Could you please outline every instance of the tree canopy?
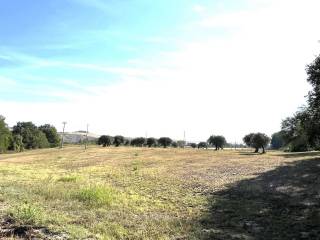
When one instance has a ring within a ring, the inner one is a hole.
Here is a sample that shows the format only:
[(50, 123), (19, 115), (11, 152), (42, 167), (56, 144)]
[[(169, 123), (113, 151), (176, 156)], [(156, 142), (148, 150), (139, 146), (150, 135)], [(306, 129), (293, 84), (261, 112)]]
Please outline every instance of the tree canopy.
[(123, 137), (124, 136), (118, 135), (114, 137), (114, 144), (117, 148), (118, 147), (123, 144), (124, 144), (125, 140), (125, 138)]
[(99, 137), (98, 141), (98, 145), (102, 145), (104, 147), (112, 145), (113, 141), (113, 137), (112, 137), (108, 135), (103, 135)]
[(39, 129), (41, 131), (45, 134), (48, 141), (50, 145), (50, 147), (58, 147), (60, 143), (60, 137), (58, 133), (56, 128), (53, 126), (49, 124), (45, 124), (45, 125), (40, 126)]
[(265, 149), (268, 145), (270, 143), (270, 139), (266, 134), (262, 133), (249, 133), (251, 134), (247, 134), (243, 139), (247, 146), (255, 148), (255, 152), (258, 153), (260, 148), (261, 150), (262, 148), (263, 153), (265, 153)]
[(146, 143), (149, 148), (152, 147), (156, 146), (157, 144), (157, 139), (150, 137), (151, 138), (147, 138)]
[(141, 147), (146, 143), (146, 139), (142, 137), (137, 137), (139, 138), (135, 138), (131, 140), (131, 144), (132, 146)]
[(213, 135), (211, 136), (210, 136), (208, 140), (207, 139), (208, 144), (214, 146), (216, 150), (223, 149), (224, 145), (227, 143), (225, 138), (223, 137), (225, 136), (217, 135), (218, 136)]
[(316, 150), (320, 150), (320, 55), (315, 58), (315, 59), (311, 64), (307, 65), (306, 69), (307, 77), (307, 81), (311, 84), (312, 90), (309, 92), (308, 97), (307, 106), (304, 106), (291, 117), (289, 117), (282, 121), (281, 133), (283, 133), (285, 144), (290, 151), (301, 151)]
[(0, 153), (1, 153), (5, 152), (8, 148), (10, 144), (11, 137), (11, 133), (9, 129), (7, 123), (6, 125), (5, 119), (4, 117), (0, 115)]
[(164, 147), (165, 148), (166, 148), (171, 145), (172, 141), (173, 142), (171, 138), (167, 137), (162, 137), (158, 139), (158, 141), (159, 145)]

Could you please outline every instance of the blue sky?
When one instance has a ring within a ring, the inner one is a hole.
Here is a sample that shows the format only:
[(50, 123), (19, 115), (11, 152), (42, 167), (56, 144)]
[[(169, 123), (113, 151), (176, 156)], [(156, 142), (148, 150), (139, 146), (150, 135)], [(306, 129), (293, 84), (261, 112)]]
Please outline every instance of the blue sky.
[[(189, 129), (191, 140), (201, 140), (211, 133), (223, 133), (229, 138), (240, 140), (244, 131), (259, 130), (270, 134), (278, 129), (282, 118), (290, 114), (304, 102), (304, 97), (309, 88), (305, 81), (304, 66), (312, 60), (319, 49), (316, 10), (320, 5), (314, 0), (304, 2), (284, 0), (226, 0), (189, 0), (162, 1), (138, 0), (115, 1), (103, 0), (35, 0), (31, 2), (22, 0), (2, 0), (0, 11), (0, 114), (5, 115), (11, 125), (20, 120), (31, 120), (37, 123), (48, 122), (59, 126), (62, 120), (68, 120), (70, 130), (78, 130), (88, 122), (95, 126), (92, 130), (98, 133), (120, 133), (125, 135), (142, 136), (147, 131), (156, 136), (169, 135), (178, 139), (184, 130)], [(243, 130), (230, 129), (231, 120), (241, 111), (237, 108), (234, 113), (227, 111), (236, 101), (240, 106), (251, 102), (260, 117), (245, 117), (237, 119)], [(262, 107), (249, 99), (261, 96)], [(78, 106), (86, 106), (90, 111), (83, 118), (83, 110)], [(134, 116), (136, 120), (130, 124), (122, 120)], [(43, 117), (37, 109), (49, 108)], [(210, 102), (220, 102), (214, 112)], [(289, 82), (293, 91), (283, 93)], [(272, 124), (270, 118), (261, 122), (265, 115), (273, 115)], [(199, 127), (203, 117), (207, 120), (203, 127)], [(189, 106), (178, 110), (177, 105)], [(108, 106), (105, 115), (100, 111)], [(291, 99), (284, 104), (282, 98)], [(157, 117), (155, 126), (151, 123)], [(261, 84), (265, 85), (264, 90), (260, 88)], [(110, 116), (119, 115), (119, 119)], [(174, 120), (167, 121), (168, 116)]]
[[(194, 35), (184, 28), (184, 23), (198, 17), (194, 14), (192, 1), (186, 4), (186, 1), (139, 1), (67, 0), (32, 1), (32, 3), (20, 0), (2, 1), (0, 12), (0, 27), (1, 31), (0, 46), (1, 53), (0, 60), (0, 73), (2, 77), (15, 80), (16, 84), (1, 90), (1, 97), (4, 100), (38, 101), (40, 97), (42, 101), (55, 100), (37, 93), (43, 87), (45, 92), (48, 87), (70, 89), (74, 90), (70, 84), (65, 84), (65, 80), (74, 81), (82, 85), (107, 84), (121, 80), (121, 76), (103, 71), (66, 66), (70, 63), (87, 64), (97, 64), (112, 67), (130, 67), (130, 60), (151, 57), (161, 51), (167, 51), (178, 47), (176, 42), (182, 35), (189, 38)], [(49, 64), (55, 61), (62, 62), (61, 64)], [(21, 94), (13, 94), (9, 92), (16, 92)], [(48, 64), (41, 63), (48, 60)]]

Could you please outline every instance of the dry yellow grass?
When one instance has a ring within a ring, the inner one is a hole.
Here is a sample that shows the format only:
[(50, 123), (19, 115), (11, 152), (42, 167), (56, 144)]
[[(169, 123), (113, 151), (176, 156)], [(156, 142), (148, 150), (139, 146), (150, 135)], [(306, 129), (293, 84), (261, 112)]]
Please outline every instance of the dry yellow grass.
[[(262, 227), (253, 219), (239, 219), (238, 214), (223, 213), (226, 208), (230, 210), (229, 203), (234, 201), (225, 196), (233, 195), (224, 191), (245, 189), (245, 193), (260, 192), (260, 196), (265, 196), (267, 189), (259, 183), (252, 181), (282, 168), (296, 164), (300, 159), (304, 163), (318, 160), (318, 153), (298, 155), (273, 152), (263, 155), (252, 154), (248, 151), (238, 151), (230, 150), (217, 152), (212, 150), (185, 149), (135, 148), (128, 147), (112, 148), (91, 147), (86, 151), (78, 147), (68, 147), (64, 149), (50, 149), (31, 151), (21, 153), (0, 155), (0, 208), (2, 219), (10, 217), (18, 224), (33, 227), (42, 226), (51, 231), (45, 237), (72, 239), (207, 239), (249, 238), (257, 236), (252, 229)], [(219, 225), (215, 219), (218, 215), (222, 219), (227, 216), (240, 224), (233, 223), (229, 226), (225, 221)], [(242, 213), (244, 217), (253, 218), (248, 212)], [(244, 205), (250, 200), (239, 199)], [(232, 209), (238, 208), (232, 205)]]

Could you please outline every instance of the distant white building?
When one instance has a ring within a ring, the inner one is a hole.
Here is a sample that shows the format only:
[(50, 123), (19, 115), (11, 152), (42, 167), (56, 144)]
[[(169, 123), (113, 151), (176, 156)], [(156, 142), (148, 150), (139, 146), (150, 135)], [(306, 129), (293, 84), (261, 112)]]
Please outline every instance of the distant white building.
[[(86, 138), (86, 131), (77, 131), (75, 132), (65, 132), (64, 135), (64, 141), (65, 143), (76, 144), (83, 142)], [(90, 141), (94, 141), (98, 139), (101, 136), (96, 134), (90, 133), (88, 133), (88, 140)], [(62, 136), (62, 134), (63, 133), (59, 132), (59, 135)]]

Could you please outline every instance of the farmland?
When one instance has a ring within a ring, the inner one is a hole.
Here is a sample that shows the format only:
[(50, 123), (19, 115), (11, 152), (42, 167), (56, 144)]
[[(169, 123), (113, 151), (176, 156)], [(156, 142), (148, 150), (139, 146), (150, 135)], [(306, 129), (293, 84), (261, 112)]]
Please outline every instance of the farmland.
[(60, 149), (47, 149), (0, 155), (0, 209), (1, 219), (0, 236), (7, 239), (24, 238), (53, 239), (319, 239), (320, 229), (320, 156), (319, 152), (299, 153), (286, 153), (274, 151), (263, 154), (254, 154), (247, 150), (228, 150), (220, 151), (193, 149), (115, 147), (105, 148), (92, 146), (85, 151), (77, 145)]

